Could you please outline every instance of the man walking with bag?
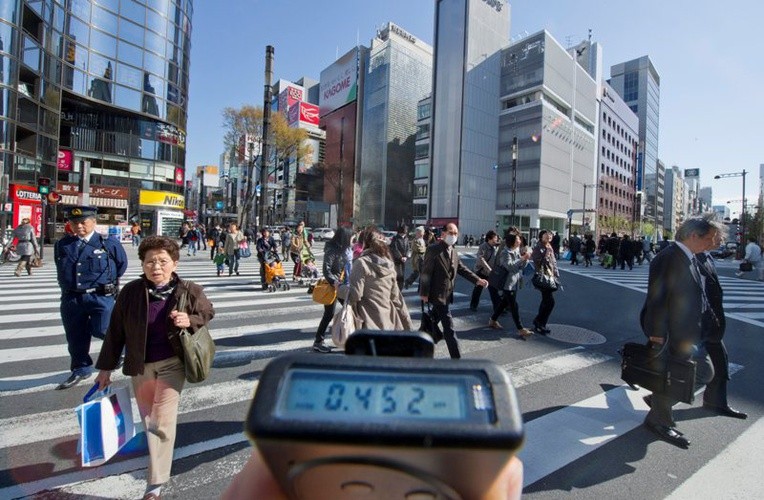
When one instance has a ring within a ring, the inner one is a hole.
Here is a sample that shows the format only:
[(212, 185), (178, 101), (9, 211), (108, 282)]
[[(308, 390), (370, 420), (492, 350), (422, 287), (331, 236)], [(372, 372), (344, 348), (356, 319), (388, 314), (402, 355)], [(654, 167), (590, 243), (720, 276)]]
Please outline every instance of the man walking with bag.
[(425, 303), (430, 303), (437, 319), (442, 325), (444, 338), (451, 358), (456, 360), (461, 357), (457, 339), (453, 326), (453, 319), (450, 312), (449, 307), (453, 300), (453, 294), (456, 275), (460, 275), (472, 283), (483, 287), (487, 286), (488, 282), (474, 273), (462, 263), (454, 246), (458, 240), (459, 230), (455, 224), (449, 223), (445, 227), (441, 241), (427, 248), (420, 276), (420, 298)]
[[(712, 316), (714, 313), (705, 290), (704, 277), (701, 272), (695, 255), (712, 248), (717, 230), (709, 221), (699, 218), (685, 220), (676, 233), (676, 241), (658, 253), (650, 264), (647, 295), (640, 317), (641, 326), (656, 356), (663, 354), (663, 349), (668, 349), (671, 355), (693, 360), (697, 363), (695, 387), (708, 383), (713, 377), (713, 367), (706, 351), (700, 344), (703, 337), (702, 318), (707, 314)], [(677, 401), (662, 393), (654, 393), (644, 398), (650, 409), (644, 421), (645, 426), (660, 438), (679, 447), (687, 448), (691, 443), (676, 427), (671, 408)]]

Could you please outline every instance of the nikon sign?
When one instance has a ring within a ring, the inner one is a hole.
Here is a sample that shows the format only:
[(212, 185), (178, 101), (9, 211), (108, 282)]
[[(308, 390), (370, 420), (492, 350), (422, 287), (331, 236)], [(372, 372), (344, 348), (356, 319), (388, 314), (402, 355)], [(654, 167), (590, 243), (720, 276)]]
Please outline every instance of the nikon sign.
[(160, 191), (141, 190), (139, 194), (139, 205), (144, 206), (150, 206), (175, 209), (181, 210), (185, 208), (185, 200), (183, 195), (176, 193)]

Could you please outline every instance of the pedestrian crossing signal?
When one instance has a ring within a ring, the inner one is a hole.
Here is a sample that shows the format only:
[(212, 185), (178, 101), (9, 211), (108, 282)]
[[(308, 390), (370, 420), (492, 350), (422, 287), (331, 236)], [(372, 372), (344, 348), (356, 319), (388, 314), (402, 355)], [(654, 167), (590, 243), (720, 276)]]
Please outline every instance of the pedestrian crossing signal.
[(48, 195), (50, 192), (50, 185), (51, 179), (49, 178), (40, 177), (39, 179), (38, 177), (38, 193), (42, 195)]

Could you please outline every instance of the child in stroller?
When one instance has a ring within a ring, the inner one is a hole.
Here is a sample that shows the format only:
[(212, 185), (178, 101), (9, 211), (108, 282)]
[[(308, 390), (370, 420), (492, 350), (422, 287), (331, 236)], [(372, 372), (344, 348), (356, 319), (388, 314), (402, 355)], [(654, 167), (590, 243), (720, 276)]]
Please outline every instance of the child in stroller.
[(264, 270), (265, 268), (265, 282), (269, 292), (274, 292), (278, 290), (289, 290), (290, 286), (286, 279), (286, 276), (280, 258), (276, 252), (271, 251), (266, 255)]

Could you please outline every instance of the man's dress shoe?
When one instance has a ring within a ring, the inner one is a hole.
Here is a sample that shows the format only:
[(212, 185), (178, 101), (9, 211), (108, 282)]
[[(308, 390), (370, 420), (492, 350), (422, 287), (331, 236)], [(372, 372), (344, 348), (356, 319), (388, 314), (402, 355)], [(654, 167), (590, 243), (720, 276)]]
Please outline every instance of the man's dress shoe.
[(703, 407), (719, 415), (726, 416), (733, 418), (742, 419), (747, 419), (747, 414), (735, 409), (728, 406), (717, 406), (705, 403), (704, 402)]
[(676, 428), (645, 422), (646, 427), (649, 429), (659, 437), (665, 441), (682, 448), (688, 448), (691, 442), (686, 438)]
[(70, 388), (78, 384), (80, 381), (85, 380), (91, 377), (93, 373), (85, 374), (79, 374), (73, 371), (70, 376), (63, 382), (59, 384), (56, 388), (56, 390), (61, 390)]

